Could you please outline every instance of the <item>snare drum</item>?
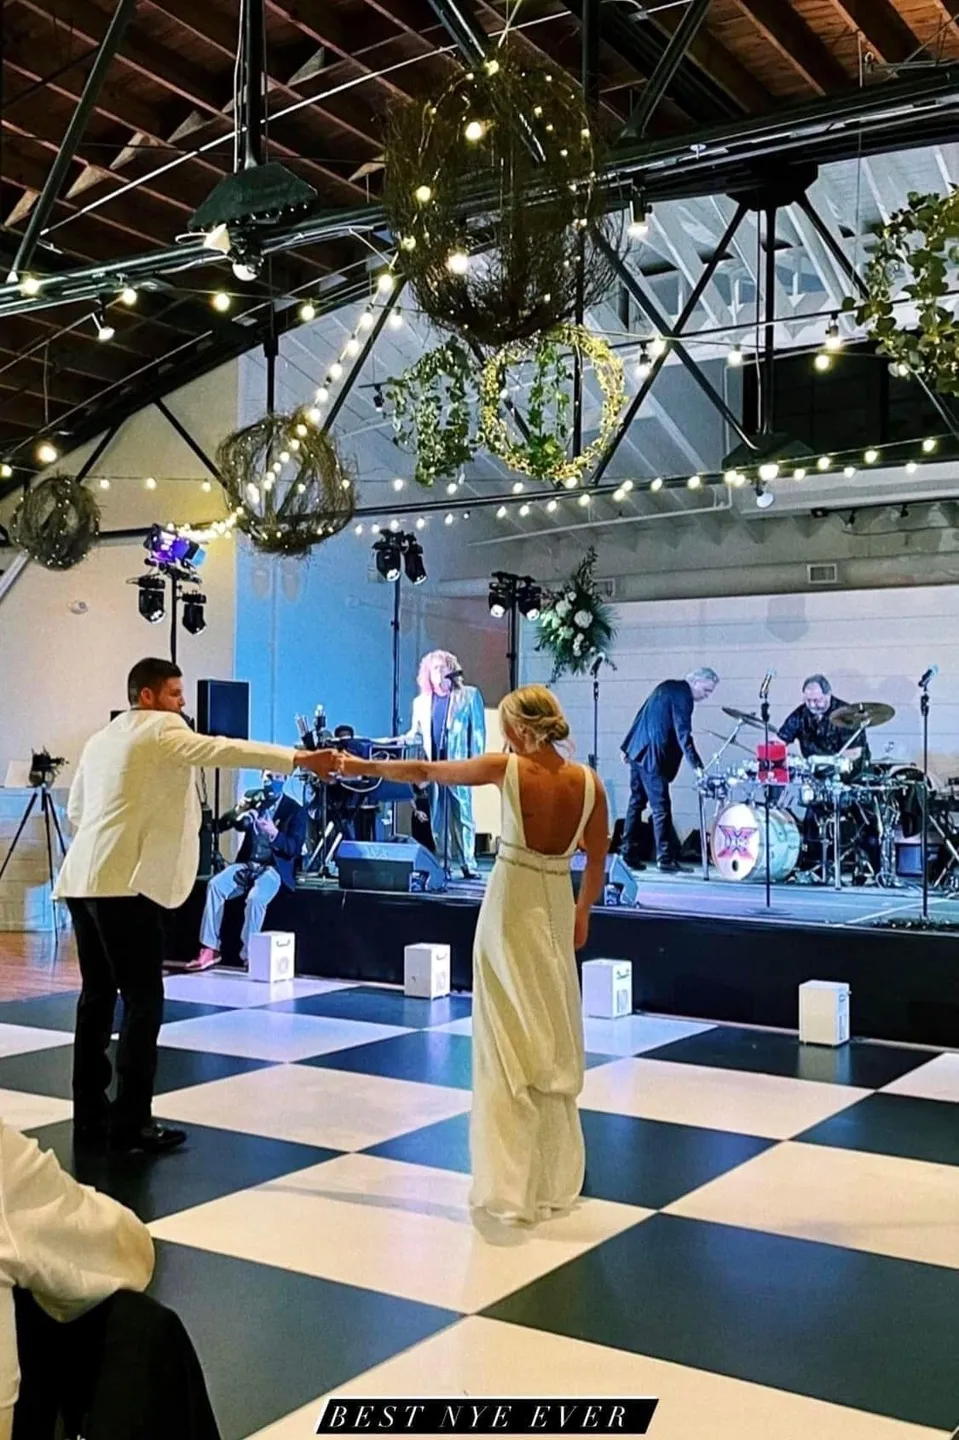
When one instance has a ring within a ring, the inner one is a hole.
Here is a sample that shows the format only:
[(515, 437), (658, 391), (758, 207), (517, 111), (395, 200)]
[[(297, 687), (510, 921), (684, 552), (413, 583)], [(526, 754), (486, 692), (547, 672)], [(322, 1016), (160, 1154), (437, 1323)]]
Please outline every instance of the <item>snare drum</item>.
[[(731, 881), (761, 880), (765, 879), (765, 812), (763, 807), (739, 803), (724, 807), (714, 822), (710, 846), (713, 861), (721, 877)], [(770, 874), (774, 881), (786, 880), (797, 867), (801, 846), (800, 829), (793, 815), (785, 809), (769, 808)]]

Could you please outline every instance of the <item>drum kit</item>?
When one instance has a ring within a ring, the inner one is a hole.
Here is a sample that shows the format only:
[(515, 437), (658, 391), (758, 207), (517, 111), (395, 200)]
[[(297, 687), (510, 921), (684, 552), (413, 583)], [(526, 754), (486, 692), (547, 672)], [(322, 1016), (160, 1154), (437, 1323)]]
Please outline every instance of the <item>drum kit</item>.
[[(736, 723), (729, 736), (713, 735), (722, 742), (699, 781), (704, 877), (708, 876), (709, 856), (721, 879), (736, 882), (770, 879), (779, 883), (792, 878), (841, 888), (844, 882), (898, 888), (909, 871), (900, 860), (904, 831), (920, 811), (919, 799), (925, 782), (920, 769), (892, 759), (871, 760), (867, 732), (889, 722), (896, 712), (887, 704), (864, 702), (835, 709), (829, 716), (832, 726), (849, 736), (836, 755), (791, 756), (778, 733), (757, 714), (724, 706), (723, 713)], [(763, 741), (752, 750), (739, 738), (742, 731), (763, 731)], [(749, 752), (750, 758), (721, 767), (720, 762), (733, 750)], [(707, 823), (706, 805), (714, 805), (713, 819)], [(805, 811), (801, 820), (793, 811)]]

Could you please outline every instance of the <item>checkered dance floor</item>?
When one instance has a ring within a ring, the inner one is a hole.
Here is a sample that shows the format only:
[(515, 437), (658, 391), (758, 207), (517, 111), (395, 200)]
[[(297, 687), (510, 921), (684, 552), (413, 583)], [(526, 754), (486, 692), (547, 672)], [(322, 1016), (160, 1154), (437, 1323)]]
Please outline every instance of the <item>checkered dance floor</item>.
[[(301, 980), (278, 991), (215, 972), (168, 980), (155, 1113), (190, 1128), (187, 1148), (164, 1158), (120, 1157), (83, 1162), (80, 1176), (128, 1202), (150, 1225), (159, 1249), (155, 1294), (181, 1312), (199, 1350), (225, 1439), (304, 1440), (313, 1433), (323, 1396), (656, 1395), (652, 1440), (907, 1440), (950, 1435), (959, 1422), (959, 1056), (860, 1043), (838, 1051), (803, 1048), (790, 1036), (637, 1016), (588, 1024), (589, 1071), (582, 1104), (588, 1151), (586, 1198), (575, 1212), (529, 1233), (506, 1231), (496, 1244), (474, 1231), (467, 1211), (471, 1000), (411, 1001), (396, 990)], [(69, 1102), (74, 995), (0, 1004), (0, 1113), (71, 1164)]]

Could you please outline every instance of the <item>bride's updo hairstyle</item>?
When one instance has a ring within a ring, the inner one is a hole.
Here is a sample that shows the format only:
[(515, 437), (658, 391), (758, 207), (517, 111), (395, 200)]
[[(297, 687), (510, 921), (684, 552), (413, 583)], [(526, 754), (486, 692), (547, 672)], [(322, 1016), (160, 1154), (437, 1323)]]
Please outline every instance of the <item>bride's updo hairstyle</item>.
[(569, 725), (557, 700), (550, 690), (540, 685), (529, 685), (513, 691), (500, 702), (499, 711), (500, 721), (530, 750), (567, 741), (570, 734)]

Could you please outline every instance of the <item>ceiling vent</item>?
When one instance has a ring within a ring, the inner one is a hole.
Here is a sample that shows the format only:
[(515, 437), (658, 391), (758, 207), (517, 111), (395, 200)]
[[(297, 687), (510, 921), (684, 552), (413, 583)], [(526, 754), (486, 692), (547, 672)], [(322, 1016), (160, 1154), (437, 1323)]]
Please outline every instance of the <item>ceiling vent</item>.
[(821, 563), (817, 564), (807, 564), (807, 583), (811, 585), (832, 585), (838, 583), (838, 567), (836, 563)]

